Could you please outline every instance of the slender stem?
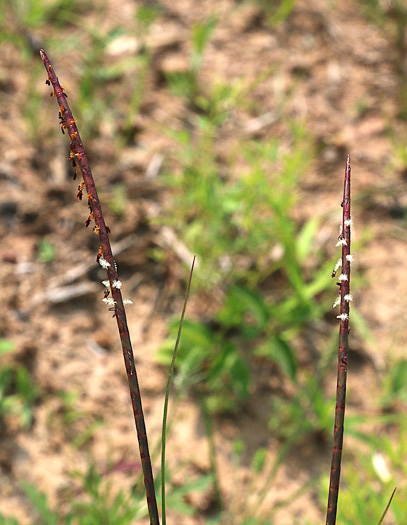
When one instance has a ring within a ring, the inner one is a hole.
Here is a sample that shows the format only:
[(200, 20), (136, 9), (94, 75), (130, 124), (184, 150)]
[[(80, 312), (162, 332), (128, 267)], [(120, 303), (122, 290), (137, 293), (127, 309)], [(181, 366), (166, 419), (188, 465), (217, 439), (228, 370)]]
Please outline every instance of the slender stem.
[(169, 371), (164, 404), (161, 446), (162, 444), (161, 461), (161, 483), (162, 505), (162, 524), (166, 525), (166, 507), (165, 484), (165, 478), (166, 466), (165, 462), (166, 458), (166, 447), (167, 425), (168, 409), (170, 389), (172, 381), (175, 366), (175, 362), (180, 340), (182, 328), (188, 300), (196, 256), (194, 256), (192, 263), (188, 282), (183, 305), (176, 341), (172, 357), (172, 359)]
[(396, 491), (397, 489), (397, 487), (395, 487), (386, 506), (386, 507), (378, 523), (378, 525), (380, 525), (382, 524), (387, 513), (389, 509)]
[(59, 106), (62, 133), (67, 129), (71, 142), (71, 159), (73, 166), (78, 165), (77, 173), (81, 173), (83, 181), (78, 188), (78, 198), (82, 199), (82, 188), (86, 187), (87, 196), (90, 213), (86, 226), (93, 220), (95, 221), (94, 233), (98, 235), (100, 240), (100, 247), (97, 259), (103, 268), (106, 268), (113, 300), (110, 304), (114, 307), (124, 358), (138, 439), (147, 500), (150, 521), (151, 525), (159, 525), (159, 520), (150, 455), (139, 387), (132, 348), (121, 291), (118, 284), (119, 280), (108, 236), (109, 230), (106, 226), (94, 181), (80, 136), (64, 92), (45, 52), (41, 49), (40, 54), (48, 75), (47, 83), (51, 85), (53, 89), (51, 95), (56, 97)]
[(345, 411), (348, 350), (349, 317), (350, 291), (350, 263), (352, 259), (350, 254), (351, 234), (350, 195), (350, 178), (351, 172), (349, 155), (348, 154), (345, 172), (344, 193), (342, 204), (343, 210), (342, 226), (339, 241), (342, 246), (342, 270), (339, 278), (340, 292), (340, 318), (339, 336), (337, 386), (333, 443), (329, 491), (327, 509), (326, 525), (335, 525), (336, 521), (343, 443)]

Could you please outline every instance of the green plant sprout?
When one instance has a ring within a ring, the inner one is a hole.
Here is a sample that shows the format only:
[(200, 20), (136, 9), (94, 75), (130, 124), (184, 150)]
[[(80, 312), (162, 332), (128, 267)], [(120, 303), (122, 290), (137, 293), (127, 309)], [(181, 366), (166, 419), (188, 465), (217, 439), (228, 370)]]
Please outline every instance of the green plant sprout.
[[(33, 383), (29, 373), (25, 367), (21, 365), (16, 366), (9, 364), (5, 365), (0, 362), (0, 430), (5, 431), (5, 420), (9, 417), (16, 417), (22, 429), (28, 429), (31, 425), (33, 414), (33, 407), (38, 395), (38, 389)], [(14, 346), (13, 342), (6, 339), (0, 338), (0, 359), (4, 355), (14, 351)]]
[(270, 1), (266, 0), (255, 0), (261, 6), (265, 13), (268, 21), (271, 25), (275, 26), (285, 21), (289, 17), (295, 6), (298, 0), (274, 0)]
[(184, 97), (192, 104), (194, 104), (199, 93), (199, 73), (202, 64), (204, 52), (216, 27), (216, 19), (212, 17), (202, 24), (198, 24), (193, 28), (192, 35), (192, 50), (189, 62), (189, 67), (187, 72), (178, 72), (167, 74), (167, 81), (171, 90), (177, 95)]

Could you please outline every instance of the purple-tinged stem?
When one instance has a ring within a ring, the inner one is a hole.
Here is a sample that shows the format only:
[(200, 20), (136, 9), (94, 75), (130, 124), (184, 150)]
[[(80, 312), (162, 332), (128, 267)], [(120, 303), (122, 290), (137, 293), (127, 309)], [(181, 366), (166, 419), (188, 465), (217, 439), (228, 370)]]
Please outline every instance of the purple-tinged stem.
[(117, 271), (108, 236), (109, 230), (106, 226), (94, 181), (80, 136), (64, 92), (45, 52), (41, 49), (40, 54), (48, 75), (47, 83), (51, 85), (53, 89), (51, 96), (55, 96), (59, 105), (61, 126), (62, 132), (67, 129), (71, 142), (71, 150), (70, 159), (73, 166), (78, 166), (77, 172), (81, 173), (84, 182), (79, 185), (77, 197), (81, 200), (83, 187), (86, 187), (87, 196), (90, 213), (86, 226), (94, 219), (95, 223), (93, 230), (99, 237), (101, 245), (96, 259), (107, 272), (113, 300), (111, 304), (114, 309), (122, 347), (127, 375), (139, 446), (150, 521), (150, 525), (159, 525), (159, 518), (155, 492), (153, 475), (141, 398), (131, 342), (126, 317)]
[(340, 319), (339, 330), (338, 361), (338, 375), (337, 379), (334, 434), (332, 451), (331, 472), (329, 484), (328, 504), (326, 518), (326, 525), (335, 525), (338, 505), (339, 482), (341, 474), (341, 468), (343, 441), (343, 429), (345, 418), (346, 388), (346, 379), (348, 363), (349, 306), (351, 300), (350, 289), (350, 265), (352, 258), (350, 251), (350, 233), (352, 221), (350, 215), (350, 159), (348, 154), (345, 172), (345, 180), (342, 205), (343, 211), (342, 226), (338, 244), (342, 245), (342, 271), (339, 277), (340, 293), (340, 315), (336, 316)]
[(341, 233), (339, 237), (339, 243), (342, 247), (342, 270), (339, 278), (340, 292), (340, 315), (336, 317), (340, 319), (339, 335), (337, 385), (333, 444), (330, 477), (330, 482), (327, 509), (326, 525), (335, 525), (336, 521), (343, 443), (344, 426), (346, 395), (346, 386), (348, 351), (349, 313), (351, 297), (350, 292), (350, 265), (352, 258), (350, 251), (351, 238), (350, 191), (350, 178), (351, 172), (349, 155), (348, 154), (345, 172), (344, 191), (342, 204), (343, 210), (343, 215)]

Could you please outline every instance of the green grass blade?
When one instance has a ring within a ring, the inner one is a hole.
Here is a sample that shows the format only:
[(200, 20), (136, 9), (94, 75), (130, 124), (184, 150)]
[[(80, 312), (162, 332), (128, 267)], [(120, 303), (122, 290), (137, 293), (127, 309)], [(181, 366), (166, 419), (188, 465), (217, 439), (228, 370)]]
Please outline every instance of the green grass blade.
[(175, 345), (169, 372), (165, 396), (163, 416), (162, 433), (161, 444), (162, 448), (161, 459), (161, 483), (162, 505), (162, 525), (166, 525), (165, 488), (165, 463), (166, 441), (166, 431), (168, 411), (169, 395), (175, 366), (175, 362), (180, 340), (185, 313), (188, 300), (196, 256), (194, 256), (192, 263), (184, 301)]
[(388, 503), (378, 523), (378, 525), (381, 525), (388, 511), (394, 496), (397, 489), (397, 487), (395, 487), (391, 495)]

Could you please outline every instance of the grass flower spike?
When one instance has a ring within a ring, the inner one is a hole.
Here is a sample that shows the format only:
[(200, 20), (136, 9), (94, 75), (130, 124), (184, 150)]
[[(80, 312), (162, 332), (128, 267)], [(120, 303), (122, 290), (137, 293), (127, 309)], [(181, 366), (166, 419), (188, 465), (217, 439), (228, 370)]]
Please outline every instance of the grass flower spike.
[(350, 180), (351, 174), (350, 159), (348, 154), (345, 172), (344, 191), (342, 204), (343, 210), (342, 229), (341, 238), (339, 243), (342, 247), (342, 265), (340, 279), (340, 314), (336, 317), (340, 320), (339, 333), (338, 358), (337, 385), (335, 415), (334, 432), (328, 501), (327, 508), (326, 525), (336, 525), (337, 506), (339, 490), (342, 454), (344, 427), (346, 392), (348, 349), (349, 317), (350, 302), (353, 298), (350, 294), (350, 265), (352, 258), (350, 254), (351, 232), (352, 221), (350, 217)]
[(89, 216), (85, 223), (87, 227), (93, 220), (95, 223), (93, 232), (99, 236), (100, 246), (96, 259), (100, 266), (107, 271), (112, 297), (108, 299), (109, 291), (106, 286), (104, 302), (108, 304), (114, 312), (120, 336), (127, 375), (139, 446), (150, 521), (150, 525), (158, 525), (159, 521), (151, 462), (139, 386), (132, 347), (126, 317), (121, 291), (121, 284), (118, 278), (117, 269), (113, 256), (109, 239), (110, 230), (105, 223), (95, 184), (82, 141), (63, 89), (45, 52), (41, 49), (40, 54), (48, 75), (47, 84), (51, 86), (53, 90), (51, 94), (58, 101), (60, 123), (62, 132), (67, 131), (71, 142), (70, 147), (71, 153), (68, 159), (76, 169), (74, 177), (81, 175), (84, 181), (79, 184), (77, 197), (80, 201), (85, 193), (89, 210)]

